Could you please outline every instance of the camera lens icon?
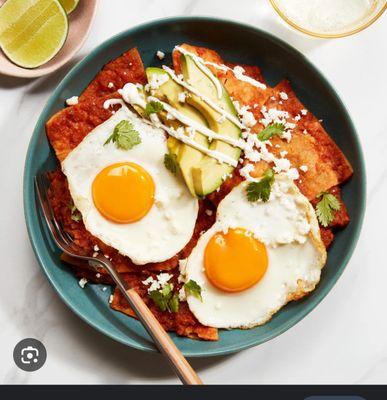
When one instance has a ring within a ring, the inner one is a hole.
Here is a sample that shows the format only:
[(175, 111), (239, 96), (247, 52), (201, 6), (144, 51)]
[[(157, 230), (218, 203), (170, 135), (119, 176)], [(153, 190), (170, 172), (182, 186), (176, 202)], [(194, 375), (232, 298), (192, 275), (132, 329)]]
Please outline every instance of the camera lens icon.
[(46, 360), (47, 356), (46, 350), (42, 342), (36, 339), (31, 338), (27, 338), (19, 342), (14, 348), (13, 357), (16, 365), (21, 369), (28, 372), (32, 372), (37, 370), (41, 368), (44, 364)]
[(28, 347), (22, 349), (21, 352), (21, 362), (24, 364), (38, 363), (39, 351), (38, 349), (32, 346), (28, 346)]

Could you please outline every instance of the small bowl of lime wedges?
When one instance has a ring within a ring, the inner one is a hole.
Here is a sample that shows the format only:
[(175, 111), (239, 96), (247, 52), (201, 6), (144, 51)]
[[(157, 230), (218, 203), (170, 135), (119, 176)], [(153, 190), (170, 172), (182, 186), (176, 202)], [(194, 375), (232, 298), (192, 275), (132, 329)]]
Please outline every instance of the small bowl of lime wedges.
[(33, 78), (48, 74), (58, 69), (70, 60), (82, 46), (88, 35), (96, 12), (97, 0), (28, 0), (8, 0), (0, 1), (0, 73), (11, 76), (26, 78)]

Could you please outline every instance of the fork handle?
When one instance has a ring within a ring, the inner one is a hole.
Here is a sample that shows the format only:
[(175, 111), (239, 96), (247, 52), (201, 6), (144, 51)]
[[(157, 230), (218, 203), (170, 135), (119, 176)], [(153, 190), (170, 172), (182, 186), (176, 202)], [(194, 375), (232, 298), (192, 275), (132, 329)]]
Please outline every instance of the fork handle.
[(123, 293), (137, 316), (153, 339), (159, 350), (166, 356), (175, 372), (184, 384), (195, 385), (199, 385), (203, 383), (170, 337), (150, 310), (139, 295), (134, 289), (128, 289)]

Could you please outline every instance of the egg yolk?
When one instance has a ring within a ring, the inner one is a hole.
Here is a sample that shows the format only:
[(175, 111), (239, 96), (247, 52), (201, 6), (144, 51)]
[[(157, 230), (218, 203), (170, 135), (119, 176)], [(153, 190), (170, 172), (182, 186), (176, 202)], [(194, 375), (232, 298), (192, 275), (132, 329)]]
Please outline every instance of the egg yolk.
[(266, 271), (268, 264), (268, 257), (265, 245), (253, 237), (251, 233), (240, 227), (235, 229), (229, 229), (227, 233), (218, 232), (211, 238), (206, 247), (204, 254), (204, 264), (206, 276), (213, 285), (219, 289), (229, 292), (237, 292), (245, 290), (257, 283), (262, 278)]
[(94, 203), (99, 212), (106, 218), (117, 223), (129, 223), (137, 221), (144, 217), (148, 213), (152, 206), (154, 201), (155, 186), (152, 178), (147, 171), (137, 164), (128, 162), (114, 164), (107, 167), (100, 171), (93, 181), (92, 188), (92, 194)]

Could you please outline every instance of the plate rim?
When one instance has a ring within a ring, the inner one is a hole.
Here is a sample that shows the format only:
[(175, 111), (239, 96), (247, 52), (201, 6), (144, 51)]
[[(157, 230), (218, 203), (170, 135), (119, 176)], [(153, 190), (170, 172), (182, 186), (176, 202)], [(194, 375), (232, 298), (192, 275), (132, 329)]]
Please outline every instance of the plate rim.
[(93, 49), (68, 72), (59, 83), (48, 99), (41, 112), (33, 130), (26, 154), (23, 178), (23, 199), (24, 213), (28, 234), (33, 250), (38, 262), (46, 277), (64, 303), (77, 315), (84, 321), (101, 333), (122, 344), (140, 350), (150, 352), (157, 352), (157, 348), (149, 348), (131, 339), (129, 343), (117, 336), (87, 317), (67, 299), (51, 278), (42, 256), (42, 250), (35, 233), (38, 228), (34, 227), (34, 218), (38, 220), (39, 216), (33, 215), (40, 212), (35, 208), (35, 193), (29, 171), (33, 158), (33, 149), (39, 139), (39, 132), (45, 125), (45, 110), (51, 107), (62, 90), (67, 84), (89, 60), (121, 38), (152, 27), (165, 24), (196, 22), (219, 23), (254, 31), (283, 46), (289, 48), (311, 68), (315, 71), (322, 82), (332, 93), (340, 105), (347, 122), (352, 132), (356, 151), (359, 156), (359, 169), (356, 173), (359, 177), (359, 186), (361, 194), (360, 204), (357, 210), (359, 222), (352, 234), (352, 239), (345, 256), (342, 260), (340, 267), (330, 281), (312, 301), (306, 304), (300, 315), (293, 316), (280, 327), (266, 334), (258, 340), (254, 337), (243, 344), (236, 343), (224, 349), (218, 349), (211, 351), (188, 350), (183, 352), (186, 357), (194, 357), (220, 356), (235, 353), (254, 346), (262, 344), (284, 333), (303, 319), (325, 299), (343, 273), (356, 247), (364, 221), (366, 205), (366, 190), (367, 182), (364, 156), (358, 133), (347, 109), (334, 86), (329, 82), (320, 69), (298, 50), (283, 40), (272, 34), (249, 24), (231, 20), (204, 16), (183, 17), (170, 17), (152, 20), (121, 31), (101, 43)]

